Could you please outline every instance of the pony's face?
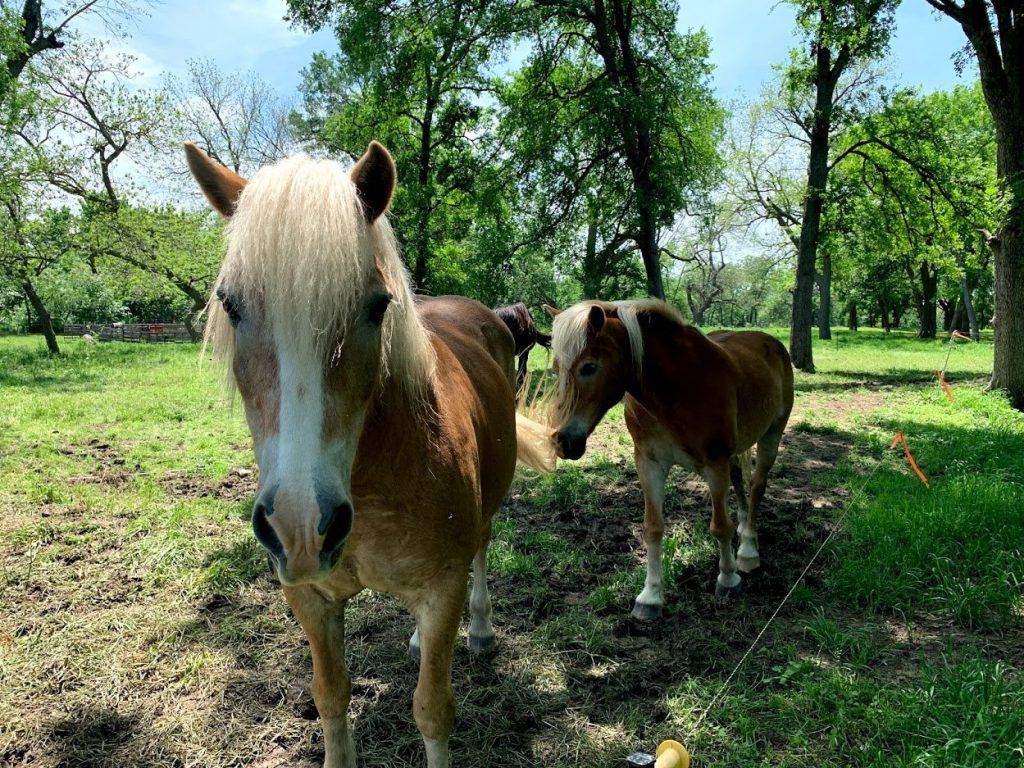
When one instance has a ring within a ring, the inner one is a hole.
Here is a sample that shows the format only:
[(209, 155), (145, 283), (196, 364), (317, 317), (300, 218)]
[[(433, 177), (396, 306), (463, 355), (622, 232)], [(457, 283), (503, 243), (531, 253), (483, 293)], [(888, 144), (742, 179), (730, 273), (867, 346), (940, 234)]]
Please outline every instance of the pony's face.
[[(257, 269), (235, 263), (250, 256), (234, 252), (246, 244), (250, 199), (239, 200), (245, 182), (236, 183), (237, 192), (226, 187), (232, 175), (193, 147), (187, 150), (192, 171), (212, 204), (227, 216), (233, 216), (238, 201), (238, 220), (232, 222), (232, 244), (215, 293), (220, 307), (210, 321), (218, 334), (229, 334), (230, 363), (251, 432), (261, 481), (251, 520), (257, 538), (270, 553), (282, 584), (313, 582), (326, 575), (338, 561), (354, 521), (350, 476), (366, 413), (380, 377), (383, 326), (393, 300), (380, 267), (348, 273), (351, 306), (328, 323), (319, 323), (297, 296), (310, 288), (284, 290), (279, 283), (294, 285), (318, 279), (293, 265), (274, 266), (271, 253)], [(360, 201), (356, 210), (367, 220), (358, 222), (351, 245), (372, 262), (373, 246), (365, 241), (376, 218), (386, 209), (394, 184), (394, 166), (388, 153), (375, 143), (351, 172)], [(259, 174), (246, 194), (261, 194)], [(300, 252), (292, 260), (305, 264)], [(345, 270), (340, 257), (336, 269)]]
[[(590, 306), (584, 327), (569, 329), (561, 321), (561, 312), (549, 309), (555, 319), (553, 330), (555, 349), (576, 348), (580, 350), (569, 359), (563, 359), (556, 353), (554, 362), (558, 379), (554, 415), (556, 449), (559, 457), (573, 460), (581, 458), (585, 452), (587, 439), (608, 410), (622, 399), (629, 383), (632, 364), (629, 344), (625, 327), (617, 318), (607, 316), (601, 306)], [(583, 333), (582, 344), (568, 345), (559, 343), (561, 333)]]

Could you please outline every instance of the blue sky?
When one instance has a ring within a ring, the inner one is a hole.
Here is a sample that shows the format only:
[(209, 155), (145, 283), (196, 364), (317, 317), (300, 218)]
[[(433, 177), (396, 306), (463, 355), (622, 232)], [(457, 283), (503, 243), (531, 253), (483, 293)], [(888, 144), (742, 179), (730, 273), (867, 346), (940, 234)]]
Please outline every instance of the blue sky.
[[(285, 0), (166, 0), (132, 28), (130, 38), (111, 40), (112, 46), (137, 55), (146, 81), (156, 80), (163, 71), (182, 72), (186, 59), (211, 57), (225, 70), (255, 70), (285, 97), (293, 96), (300, 81), (300, 72), (316, 50), (334, 50), (334, 41), (329, 31), (310, 35), (291, 28), (284, 22)], [(772, 72), (770, 65), (786, 61), (788, 49), (794, 45), (792, 10), (777, 0), (680, 0), (680, 29), (704, 27), (711, 37), (715, 87), (721, 99), (755, 98)], [(946, 89), (963, 80), (957, 78), (950, 58), (966, 41), (958, 25), (932, 11), (924, 0), (905, 0), (897, 14), (897, 33), (893, 43), (889, 66), (895, 81), (929, 90)]]

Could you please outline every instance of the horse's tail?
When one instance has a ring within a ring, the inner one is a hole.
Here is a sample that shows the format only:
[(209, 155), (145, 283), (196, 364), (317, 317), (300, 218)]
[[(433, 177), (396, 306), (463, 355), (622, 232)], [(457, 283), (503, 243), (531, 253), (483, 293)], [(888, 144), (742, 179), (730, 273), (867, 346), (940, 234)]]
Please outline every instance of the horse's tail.
[(552, 428), (532, 420), (517, 410), (516, 415), (517, 460), (535, 470), (541, 472), (550, 472), (555, 469), (557, 461)]
[(744, 451), (736, 455), (736, 461), (741, 471), (743, 488), (742, 493), (743, 498), (737, 501), (745, 511), (749, 498), (751, 479), (753, 469), (752, 448), (749, 448)]
[(536, 332), (536, 342), (547, 349), (550, 349), (552, 339), (551, 335), (543, 332), (538, 329)]

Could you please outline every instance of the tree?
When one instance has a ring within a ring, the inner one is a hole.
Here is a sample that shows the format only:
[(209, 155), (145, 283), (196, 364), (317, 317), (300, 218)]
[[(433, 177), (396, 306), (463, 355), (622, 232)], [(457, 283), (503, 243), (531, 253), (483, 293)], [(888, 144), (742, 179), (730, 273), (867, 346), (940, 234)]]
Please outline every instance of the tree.
[(508, 45), (517, 4), (514, 0), (468, 3), (451, 0), (411, 0), (397, 4), (383, 0), (288, 0), (292, 20), (313, 31), (332, 25), (340, 50), (334, 58), (318, 53), (305, 72), (303, 89), (307, 114), (302, 126), (306, 137), (333, 151), (358, 156), (371, 138), (382, 141), (391, 149), (402, 181), (394, 206), (396, 233), (411, 264), (412, 276), (419, 289), (429, 291), (457, 288), (466, 248), (460, 246), (473, 227), (478, 182), (492, 157), (488, 142), (490, 113), (480, 98), (495, 90), (487, 67)]
[(994, 251), (996, 324), (994, 364), (991, 387), (1007, 391), (1014, 407), (1024, 411), (1024, 10), (1018, 0), (926, 0), (931, 6), (960, 24), (976, 57), (980, 73), (982, 91), (994, 122), (997, 146), (997, 173), (1006, 195), (1006, 211), (996, 233), (1000, 247)]
[(565, 65), (580, 70), (579, 84), (564, 96), (579, 104), (601, 146), (621, 163), (631, 182), (630, 220), (627, 231), (640, 253), (646, 273), (648, 294), (664, 299), (659, 230), (670, 224), (694, 190), (708, 187), (720, 165), (716, 150), (724, 116), (710, 89), (709, 41), (703, 32), (680, 34), (675, 30), (676, 7), (665, 0), (535, 0), (539, 18), (536, 25), (534, 59), (547, 58), (547, 63), (533, 71), (557, 75)]
[[(296, 145), (289, 119), (292, 109), (279, 98), (273, 88), (255, 73), (223, 73), (212, 60), (193, 60), (187, 61), (187, 73), (183, 79), (167, 75), (164, 80), (163, 94), (174, 114), (174, 129), (170, 132), (177, 140), (182, 136), (187, 136), (217, 162), (245, 176), (291, 153)], [(182, 166), (175, 144), (173, 155), (175, 167)]]
[(797, 22), (806, 42), (806, 51), (794, 52), (787, 73), (788, 88), (794, 99), (809, 91), (813, 94), (813, 108), (806, 118), (809, 145), (806, 192), (804, 196), (790, 332), (790, 353), (795, 367), (810, 372), (814, 371), (811, 337), (813, 294), (822, 216), (830, 167), (829, 150), (836, 105), (836, 89), (841, 77), (852, 64), (876, 57), (886, 49), (893, 24), (893, 14), (899, 0), (789, 0), (797, 9)]

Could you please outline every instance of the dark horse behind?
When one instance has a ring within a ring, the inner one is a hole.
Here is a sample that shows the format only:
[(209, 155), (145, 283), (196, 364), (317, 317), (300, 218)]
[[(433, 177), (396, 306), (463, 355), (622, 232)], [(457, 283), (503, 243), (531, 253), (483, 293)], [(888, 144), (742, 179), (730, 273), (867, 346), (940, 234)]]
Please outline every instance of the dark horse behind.
[(522, 388), (526, 376), (529, 353), (537, 343), (550, 350), (551, 339), (550, 335), (538, 330), (534, 320), (526, 305), (522, 302), (511, 305), (495, 308), (494, 311), (510, 330), (515, 341), (515, 355), (519, 357), (516, 382), (517, 391)]

